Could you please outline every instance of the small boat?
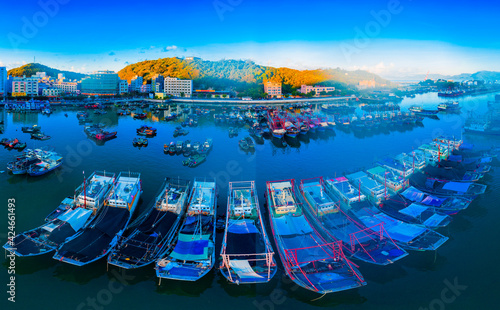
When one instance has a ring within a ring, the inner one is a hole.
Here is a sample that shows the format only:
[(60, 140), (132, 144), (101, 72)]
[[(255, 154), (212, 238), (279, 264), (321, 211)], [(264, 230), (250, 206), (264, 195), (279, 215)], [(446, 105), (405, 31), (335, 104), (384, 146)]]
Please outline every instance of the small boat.
[(189, 131), (185, 129), (181, 129), (183, 128), (179, 129), (176, 129), (173, 134), (173, 137), (184, 136), (189, 134)]
[(114, 174), (99, 172), (94, 172), (75, 192), (75, 196), (66, 198), (63, 201), (46, 219), (47, 223), (38, 227), (15, 236), (12, 241), (5, 244), (4, 248), (20, 257), (41, 255), (52, 252), (68, 238), (74, 235), (90, 223), (102, 206), (105, 196), (111, 188), (115, 180)]
[(250, 148), (246, 139), (241, 139), (239, 142), (239, 146), (242, 150), (247, 151), (250, 149)]
[(30, 166), (39, 162), (40, 162), (40, 160), (36, 153), (32, 150), (27, 150), (20, 156), (16, 157), (14, 161), (8, 163), (7, 165), (7, 169), (13, 173), (11, 174), (17, 175), (26, 174)]
[(456, 101), (449, 101), (438, 105), (437, 109), (440, 111), (451, 112), (455, 112), (460, 110), (460, 106), (458, 102)]
[(186, 209), (186, 205), (190, 188), (190, 181), (167, 178), (162, 186), (152, 205), (146, 213), (134, 222), (138, 222), (137, 226), (129, 236), (119, 238), (118, 243), (108, 257), (108, 263), (122, 268), (129, 269), (137, 268), (145, 266), (157, 260), (161, 254), (171, 246), (171, 241), (175, 237)]
[(236, 128), (230, 127), (229, 130), (229, 136), (230, 138), (238, 136), (238, 129)]
[(213, 142), (213, 140), (209, 138), (201, 145), (201, 146), (199, 150), (198, 149), (198, 153), (203, 154), (208, 154), (212, 148)]
[(394, 199), (400, 201), (404, 201), (408, 206), (414, 203), (433, 209), (431, 210), (441, 214), (452, 215), (456, 214), (460, 211), (465, 209), (469, 206), (472, 201), (472, 199), (465, 198), (461, 197), (447, 197), (427, 194), (427, 193), (421, 191), (414, 187), (409, 187), (403, 192), (398, 194)]
[(302, 207), (295, 194), (294, 180), (285, 180), (274, 182), (267, 182), (266, 199), (271, 227), (276, 246), (287, 276), (296, 284), (306, 289), (322, 294), (341, 291), (366, 285), (365, 281), (354, 265), (344, 255), (341, 242), (328, 243), (314, 228), (303, 214)]
[(344, 251), (353, 257), (362, 261), (379, 265), (388, 265), (408, 255), (406, 251), (398, 246), (394, 241), (388, 238), (384, 238), (383, 234), (384, 228), (383, 224), (368, 228), (345, 213), (334, 201), (324, 184), (323, 178), (316, 178), (312, 179), (302, 180), (299, 188), (303, 198), (306, 213), (309, 219), (315, 224), (319, 231), (323, 231), (324, 235), (328, 236), (331, 242), (342, 241)]
[(252, 138), (250, 137), (246, 137), (243, 139), (245, 139), (249, 149), (253, 149), (251, 150), (255, 149), (255, 144)]
[(62, 262), (78, 266), (86, 265), (95, 261), (107, 255), (116, 245), (128, 224), (137, 205), (142, 191), (140, 177), (139, 173), (122, 172), (118, 177), (113, 187), (105, 199), (103, 207), (99, 213), (88, 226), (75, 235), (67, 239), (57, 250), (53, 258)]
[(148, 145), (148, 139), (144, 138), (134, 138), (133, 141), (133, 146), (141, 147), (145, 146), (144, 147)]
[(52, 137), (45, 134), (42, 132), (37, 132), (35, 133), (31, 133), (31, 138), (34, 139), (39, 140), (43, 140), (41, 141), (47, 140), (51, 138)]
[(117, 131), (113, 132), (104, 131), (95, 135), (95, 138), (102, 141), (109, 140), (115, 138), (117, 135)]
[(471, 182), (458, 182), (454, 181), (440, 180), (428, 177), (422, 174), (418, 175), (414, 175), (411, 180), (412, 185), (418, 189), (424, 192), (428, 193), (432, 195), (438, 195), (446, 197), (465, 197), (470, 199), (474, 199), (477, 196), (484, 193), (487, 187), (487, 186), (482, 184)]
[(420, 106), (411, 106), (409, 109), (409, 111), (422, 116), (434, 116), (440, 111), (438, 110), (434, 110), (424, 109)]
[(176, 152), (176, 146), (175, 142), (170, 142), (168, 149), (168, 153), (171, 154), (175, 154)]
[(134, 114), (133, 118), (136, 119), (145, 119), (147, 118), (147, 114), (145, 113), (137, 113), (139, 114)]
[(41, 176), (62, 166), (63, 161), (62, 157), (56, 154), (51, 154), (51, 155), (41, 158), (39, 162), (36, 163), (31, 165), (27, 170), (28, 175), (31, 176)]
[(37, 125), (32, 125), (34, 126), (30, 126), (22, 127), (21, 129), (23, 133), (35, 133), (40, 131), (41, 129), (42, 128)]
[(209, 272), (213, 267), (215, 262), (216, 214), (217, 199), (216, 184), (215, 180), (211, 181), (203, 181), (195, 180), (189, 198), (187, 213), (179, 232), (172, 243), (171, 249), (163, 254), (158, 260), (156, 264), (156, 273), (157, 277), (162, 278), (189, 281), (194, 281), (198, 280)]
[(177, 141), (176, 144), (176, 152), (180, 154), (181, 152), (182, 154), (183, 146), (183, 141)]
[(149, 126), (144, 125), (137, 129), (137, 134), (139, 135), (151, 137), (155, 136), (157, 133), (157, 129)]
[(277, 271), (277, 266), (274, 257), (274, 253), (265, 230), (264, 223), (262, 218), (257, 194), (254, 182), (231, 182), (229, 185), (229, 191), (225, 222), (224, 237), (221, 252), (221, 260), (219, 269), (222, 274), (229, 282), (239, 284), (265, 283), (270, 281)]
[(185, 142), (184, 140), (183, 147), (183, 152), (190, 150), (191, 150), (191, 142), (190, 140), (186, 140)]
[(183, 161), (183, 165), (188, 167), (193, 168), (198, 166), (206, 160), (207, 155), (203, 154), (196, 154)]

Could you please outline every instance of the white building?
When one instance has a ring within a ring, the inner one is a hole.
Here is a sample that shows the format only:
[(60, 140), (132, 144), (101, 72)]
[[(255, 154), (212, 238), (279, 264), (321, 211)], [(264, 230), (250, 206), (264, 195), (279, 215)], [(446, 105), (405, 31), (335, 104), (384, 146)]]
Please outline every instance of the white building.
[(307, 94), (313, 91), (315, 92), (315, 96), (319, 96), (321, 92), (325, 92), (330, 93), (335, 91), (335, 87), (328, 87), (316, 86), (302, 85), (300, 91), (301, 93), (306, 94)]
[(25, 76), (23, 77), (14, 77), (14, 79), (12, 83), (12, 95), (15, 96), (37, 96), (38, 94), (38, 80), (40, 80), (36, 77), (26, 78)]
[(141, 87), (143, 84), (143, 77), (141, 76), (135, 76), (135, 77), (131, 79), (131, 84), (130, 82), (131, 87), (131, 91), (133, 92), (135, 91), (140, 92), (141, 88)]
[(59, 73), (58, 75), (58, 79), (56, 79), (60, 82), (63, 82), (65, 78), (65, 77), (64, 73)]
[(119, 83), (119, 93), (120, 95), (125, 93), (129, 93), (128, 92), (129, 85), (127, 80), (120, 80)]
[(77, 93), (78, 89), (78, 83), (76, 82), (59, 82), (55, 84), (52, 85), (56, 88), (59, 89), (61, 93)]
[(177, 78), (166, 77), (164, 80), (164, 93), (172, 95), (176, 97), (190, 97), (192, 96), (193, 86), (192, 80), (181, 80)]
[(43, 96), (52, 97), (56, 97), (60, 96), (61, 92), (61, 90), (57, 88), (46, 88), (48, 89), (43, 89), (42, 94)]
[(0, 67), (0, 96), (6, 95), (7, 93), (7, 71), (6, 67)]

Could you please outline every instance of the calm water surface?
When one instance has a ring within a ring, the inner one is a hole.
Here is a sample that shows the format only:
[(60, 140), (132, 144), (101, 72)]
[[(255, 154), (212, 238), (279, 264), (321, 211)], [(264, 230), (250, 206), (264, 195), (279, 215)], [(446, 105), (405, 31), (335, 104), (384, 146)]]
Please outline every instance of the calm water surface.
[[(247, 134), (243, 128), (237, 138), (228, 138), (227, 126), (215, 126), (211, 118), (202, 119), (197, 128), (188, 128), (189, 136), (173, 138), (172, 134), (178, 122), (155, 122), (155, 117), (142, 121), (110, 112), (98, 118), (118, 132), (118, 137), (100, 146), (89, 140), (78, 123), (75, 110), (58, 110), (49, 117), (36, 114), (3, 114), (6, 132), (0, 137), (17, 138), (28, 143), (28, 147), (52, 146), (65, 157), (65, 166), (56, 173), (36, 178), (0, 174), (0, 234), (2, 244), (6, 243), (7, 219), (7, 198), (16, 198), (16, 233), (41, 225), (45, 216), (82, 183), (82, 170), (88, 175), (95, 170), (119, 171), (136, 171), (141, 173), (144, 191), (137, 214), (145, 210), (165, 177), (202, 178), (216, 177), (219, 190), (219, 213), (225, 212), (228, 181), (255, 180), (262, 205), (266, 181), (295, 178), (299, 180), (319, 176), (334, 176), (363, 167), (369, 167), (382, 156), (408, 152), (434, 137), (443, 133), (459, 137), (466, 114), (470, 111), (480, 114), (487, 111), (487, 100), (493, 100), (494, 94), (458, 99), (463, 107), (461, 115), (439, 114), (439, 120), (425, 119), (422, 126), (385, 132), (357, 134), (335, 130), (335, 134), (319, 134), (288, 141), (288, 146), (282, 147), (268, 139), (252, 154), (239, 151), (238, 140)], [(104, 259), (85, 267), (78, 267), (58, 262), (49, 255), (30, 258), (16, 258), (16, 304), (8, 302), (6, 292), (8, 260), (2, 255), (0, 277), (4, 290), (1, 294), (0, 309), (123, 309), (154, 308), (211, 309), (311, 309), (324, 308), (347, 309), (447, 309), (498, 308), (496, 298), (500, 289), (498, 258), (500, 254), (500, 244), (497, 238), (500, 234), (500, 192), (500, 169), (495, 168), (483, 181), (488, 187), (487, 193), (474, 201), (468, 209), (455, 216), (452, 223), (440, 231), (451, 239), (435, 252), (411, 252), (408, 257), (389, 266), (377, 266), (355, 261), (368, 283), (365, 287), (322, 297), (295, 286), (279, 271), (270, 283), (263, 285), (231, 285), (215, 270), (198, 282), (162, 281), (160, 287), (152, 266), (124, 273), (111, 265), (108, 270)], [(208, 136), (214, 140), (214, 146), (205, 163), (195, 169), (182, 166), (183, 156), (172, 156), (163, 154), (163, 145), (178, 140), (204, 141)], [(149, 146), (141, 149), (131, 146), (135, 131), (142, 123), (158, 127), (158, 136), (149, 140)], [(433, 94), (425, 94), (401, 102), (402, 111), (415, 104), (431, 108), (444, 101)], [(53, 139), (41, 142), (29, 139), (29, 134), (21, 133), (21, 126), (37, 124)], [(465, 287), (452, 302), (446, 303), (440, 297), (449, 282)], [(500, 144), (500, 139), (464, 135), (465, 140), (482, 148)], [(6, 170), (5, 165), (17, 152), (1, 148), (0, 153), (0, 170)], [(219, 247), (223, 234), (217, 234)]]

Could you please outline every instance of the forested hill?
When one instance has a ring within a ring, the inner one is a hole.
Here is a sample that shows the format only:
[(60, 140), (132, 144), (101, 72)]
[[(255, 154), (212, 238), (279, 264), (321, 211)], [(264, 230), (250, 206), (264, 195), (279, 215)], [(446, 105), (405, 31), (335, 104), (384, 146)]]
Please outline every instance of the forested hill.
[(46, 72), (47, 75), (56, 79), (59, 73), (63, 73), (67, 79), (73, 80), (74, 79), (81, 79), (86, 76), (84, 74), (67, 71), (63, 71), (56, 69), (37, 63), (30, 63), (20, 67), (8, 70), (8, 74), (12, 76), (21, 77), (25, 75), (26, 77), (30, 77), (38, 72)]
[(156, 74), (184, 79), (193, 79), (195, 86), (200, 87), (223, 89), (229, 87), (239, 88), (243, 84), (252, 84), (261, 83), (266, 80), (276, 81), (295, 88), (299, 87), (303, 84), (312, 85), (320, 84), (325, 85), (334, 85), (340, 83), (350, 85), (355, 85), (364, 80), (374, 80), (379, 85), (387, 85), (391, 83), (375, 74), (364, 71), (348, 71), (340, 69), (312, 70), (299, 70), (287, 68), (277, 68), (259, 65), (252, 61), (234, 60), (207, 61), (199, 59), (187, 60), (174, 57), (154, 60), (149, 60), (129, 65), (118, 72), (120, 78), (130, 80), (136, 75), (142, 76), (146, 81)]

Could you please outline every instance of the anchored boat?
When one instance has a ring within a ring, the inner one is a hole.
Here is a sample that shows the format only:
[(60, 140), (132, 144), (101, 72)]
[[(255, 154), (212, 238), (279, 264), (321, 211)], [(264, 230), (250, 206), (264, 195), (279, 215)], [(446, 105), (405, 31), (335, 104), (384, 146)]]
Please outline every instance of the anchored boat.
[(225, 230), (221, 253), (221, 260), (219, 270), (229, 282), (239, 284), (262, 283), (270, 281), (278, 269), (274, 257), (274, 253), (266, 233), (261, 214), (255, 184), (252, 180), (252, 182), (233, 182), (229, 183), (229, 192), (225, 224)]
[(75, 192), (75, 196), (63, 200), (59, 207), (46, 218), (47, 223), (36, 228), (22, 233), (14, 237), (13, 240), (4, 245), (5, 249), (12, 252), (21, 257), (26, 256), (34, 256), (48, 253), (53, 251), (68, 238), (74, 235), (89, 224), (100, 209), (103, 203), (105, 195), (109, 192), (115, 180), (115, 175), (111, 173), (101, 172), (94, 172)]
[(164, 252), (170, 244), (176, 233), (184, 214), (190, 187), (190, 181), (167, 178), (162, 186), (151, 207), (146, 213), (134, 222), (138, 222), (137, 228), (126, 238), (120, 237), (117, 245), (108, 257), (108, 263), (120, 267), (127, 269), (139, 268), (149, 264), (157, 260), (160, 254)]
[(438, 248), (448, 240), (448, 238), (432, 230), (422, 227), (402, 222), (383, 213), (368, 200), (365, 195), (351, 185), (345, 177), (333, 179), (327, 179), (325, 182), (327, 189), (330, 190), (334, 197), (340, 201), (342, 209), (356, 220), (361, 222), (368, 227), (372, 227), (379, 224), (383, 224), (384, 228), (383, 233), (385, 237), (390, 238), (406, 249), (411, 250), (434, 250)]
[(272, 231), (281, 261), (289, 278), (301, 287), (319, 293), (330, 293), (345, 290), (362, 286), (366, 284), (361, 274), (345, 256), (342, 249), (342, 242), (327, 243), (321, 236), (310, 224), (302, 212), (302, 207), (296, 198), (293, 179), (284, 181), (268, 182), (266, 194)]
[(105, 199), (104, 206), (99, 214), (86, 228), (67, 240), (58, 248), (53, 258), (63, 262), (79, 266), (86, 265), (99, 259), (107, 255), (117, 243), (119, 238), (123, 233), (138, 203), (142, 191), (140, 177), (139, 173), (122, 172), (118, 177), (112, 189)]
[(344, 212), (333, 200), (332, 195), (325, 189), (323, 178), (316, 178), (314, 179), (302, 180), (300, 186), (300, 191), (305, 202), (305, 210), (308, 217), (315, 224), (319, 231), (323, 231), (327, 238), (333, 241), (342, 241), (344, 251), (353, 257), (366, 262), (381, 265), (386, 265), (394, 262), (408, 255), (406, 251), (398, 246), (393, 240), (384, 236), (384, 228), (382, 223), (371, 227), (367, 227), (360, 222), (355, 220)]
[(190, 281), (196, 281), (205, 275), (213, 268), (215, 260), (215, 254), (216, 186), (215, 180), (208, 182), (195, 180), (189, 199), (186, 218), (185, 218), (180, 230), (173, 243), (173, 249), (164, 253), (158, 260), (156, 264), (156, 277), (163, 278)]

